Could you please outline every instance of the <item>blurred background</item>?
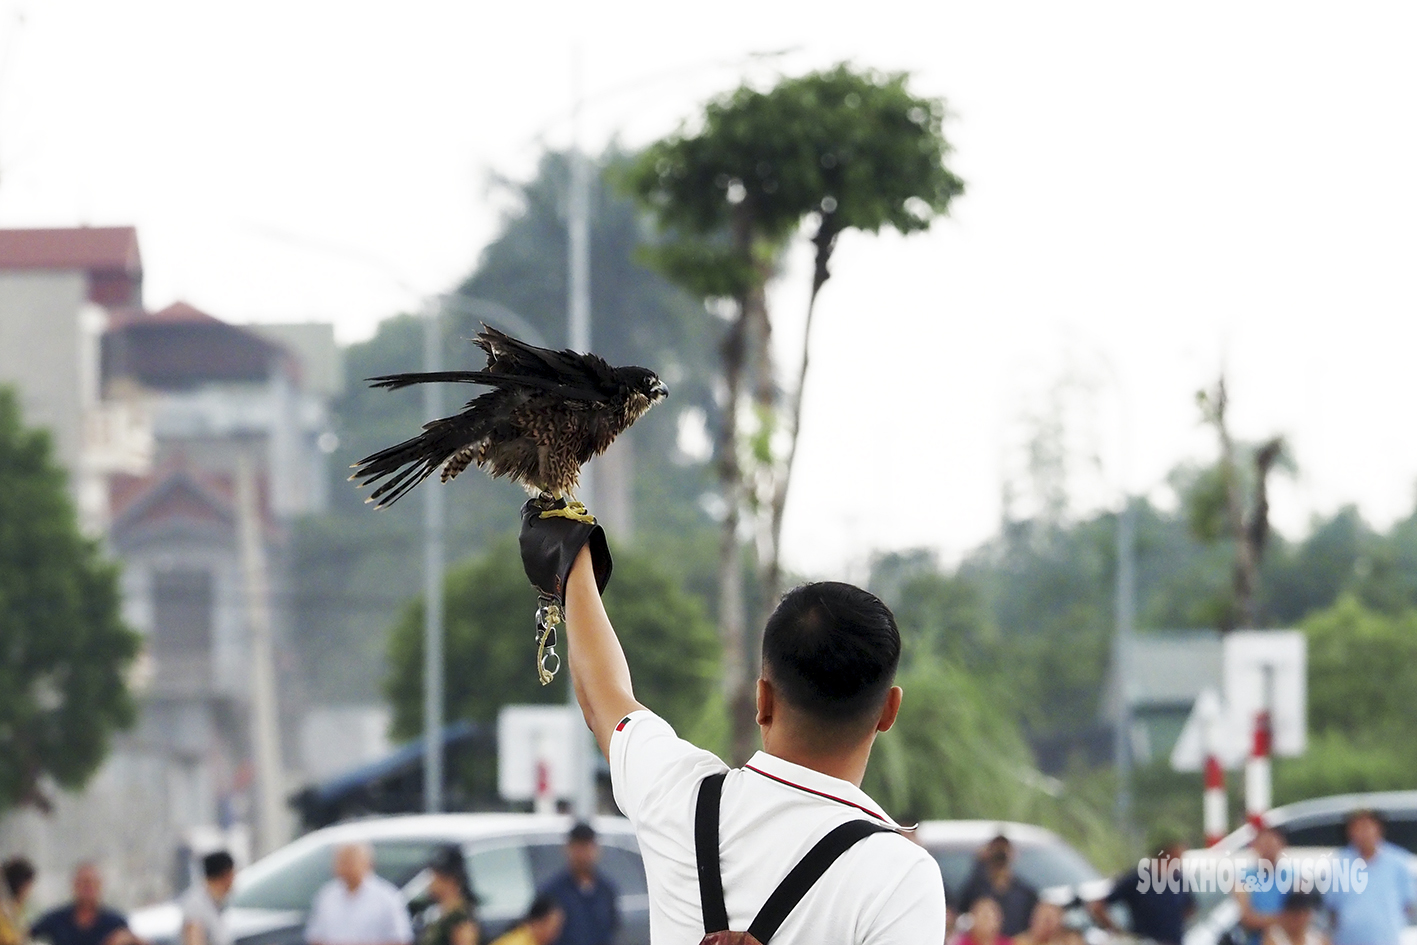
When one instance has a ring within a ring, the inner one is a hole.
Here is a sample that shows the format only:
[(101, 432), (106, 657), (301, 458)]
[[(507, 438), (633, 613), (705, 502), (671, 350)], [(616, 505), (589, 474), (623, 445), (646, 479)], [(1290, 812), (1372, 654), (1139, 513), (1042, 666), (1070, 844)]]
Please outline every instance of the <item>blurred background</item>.
[[(225, 844), (245, 863), (304, 831), (353, 816), (425, 809), (427, 744), (444, 758), (440, 808), (530, 810), (533, 800), (499, 791), (497, 721), (505, 705), (565, 704), (567, 687), (533, 682), (530, 599), (513, 545), (519, 489), (470, 474), (447, 486), (434, 528), (419, 497), (376, 514), (345, 479), (350, 462), (414, 433), (430, 414), (418, 394), (367, 390), (365, 377), (421, 368), (431, 347), (449, 368), (480, 363), (470, 339), (482, 322), (552, 347), (585, 341), (612, 361), (653, 366), (673, 393), (595, 465), (587, 498), (608, 526), (618, 565), (608, 599), (646, 701), (692, 740), (743, 760), (742, 683), (753, 675), (754, 632), (782, 587), (824, 577), (862, 583), (894, 607), (906, 643), (902, 724), (882, 739), (865, 787), (899, 819), (1001, 819), (1049, 826), (1105, 872), (1131, 861), (1159, 829), (1202, 842), (1203, 757), (1243, 766), (1257, 711), (1281, 728), (1271, 802), (1417, 786), (1417, 684), (1404, 669), (1417, 650), (1417, 439), (1413, 435), (1417, 227), (1417, 9), (1396, 2), (1332, 8), (1202, 2), (1169, 9), (1122, 3), (581, 5), (98, 2), (0, 2), (0, 344), (4, 589), (0, 852), (24, 851), (40, 864), (40, 898), (57, 901), (78, 858), (104, 863), (115, 902), (157, 902), (182, 887), (191, 853)], [(676, 176), (717, 128), (705, 103), (748, 106), (754, 97), (817, 118), (730, 143), (746, 173)], [(426, 582), (442, 588), (443, 695), (436, 719), (425, 711)], [(917, 157), (881, 156), (864, 180), (831, 175), (895, 133)], [(584, 759), (568, 805), (614, 811)], [(1200, 744), (1195, 704), (1209, 690), (1229, 735)], [(1223, 827), (1244, 821), (1242, 778), (1230, 777)], [(815, 187), (826, 196), (769, 216), (775, 197)], [(907, 124), (832, 124), (878, 106)], [(758, 211), (748, 243), (734, 242), (740, 206)], [(777, 156), (810, 151), (802, 180)], [(811, 370), (799, 374), (811, 310)], [(831, 278), (813, 285), (823, 244)], [(746, 367), (724, 356), (743, 338)]]

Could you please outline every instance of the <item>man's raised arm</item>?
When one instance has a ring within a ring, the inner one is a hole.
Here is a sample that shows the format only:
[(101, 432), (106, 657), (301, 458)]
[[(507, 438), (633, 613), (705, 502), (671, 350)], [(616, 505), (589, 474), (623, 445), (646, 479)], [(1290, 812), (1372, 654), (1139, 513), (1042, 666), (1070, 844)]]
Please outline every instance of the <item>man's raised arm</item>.
[[(607, 754), (613, 729), (627, 713), (642, 708), (634, 699), (628, 664), (599, 596), (609, 582), (613, 566), (603, 529), (591, 519), (560, 517), (537, 500), (529, 500), (522, 508), (521, 556), (528, 578), (546, 601), (554, 600), (563, 606), (567, 652), (578, 701), (603, 753)], [(563, 499), (555, 509), (565, 509)]]
[(582, 547), (575, 560), (566, 585), (566, 629), (569, 665), (577, 698), (585, 718), (601, 749), (608, 757), (610, 738), (618, 722), (631, 712), (644, 707), (635, 700), (629, 668), (624, 653), (606, 612), (597, 585), (589, 547)]

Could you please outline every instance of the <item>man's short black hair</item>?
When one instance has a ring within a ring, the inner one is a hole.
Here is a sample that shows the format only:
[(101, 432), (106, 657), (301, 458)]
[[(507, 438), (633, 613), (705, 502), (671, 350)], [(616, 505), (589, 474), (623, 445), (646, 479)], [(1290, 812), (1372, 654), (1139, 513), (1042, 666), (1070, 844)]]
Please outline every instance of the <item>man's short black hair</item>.
[(879, 712), (894, 679), (901, 652), (900, 636), (893, 614), (879, 598), (855, 586), (839, 582), (815, 582), (789, 590), (767, 622), (764, 632), (762, 655), (765, 674), (785, 702), (815, 720), (832, 725), (858, 723)]
[(235, 866), (233, 858), (227, 851), (221, 850), (209, 854), (203, 857), (202, 862), (203, 873), (206, 879), (217, 879), (233, 871)]
[(596, 842), (597, 838), (596, 832), (590, 824), (582, 821), (575, 824), (570, 830), (567, 838), (569, 843), (592, 843)]
[(10, 897), (17, 897), (28, 883), (34, 880), (36, 873), (35, 868), (29, 860), (22, 856), (15, 856), (5, 861), (0, 869), (3, 873), (4, 882)]

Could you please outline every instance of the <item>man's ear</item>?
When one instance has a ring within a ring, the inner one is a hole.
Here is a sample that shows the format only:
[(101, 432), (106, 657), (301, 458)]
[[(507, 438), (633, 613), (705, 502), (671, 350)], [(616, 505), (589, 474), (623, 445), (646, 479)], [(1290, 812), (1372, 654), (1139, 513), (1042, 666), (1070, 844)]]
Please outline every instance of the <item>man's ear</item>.
[(893, 726), (897, 718), (903, 697), (903, 689), (898, 686), (893, 686), (889, 691), (876, 726), (876, 732), (886, 732)]
[(775, 704), (775, 694), (771, 683), (766, 679), (761, 677), (757, 680), (756, 689), (756, 721), (759, 726), (765, 726), (772, 723)]

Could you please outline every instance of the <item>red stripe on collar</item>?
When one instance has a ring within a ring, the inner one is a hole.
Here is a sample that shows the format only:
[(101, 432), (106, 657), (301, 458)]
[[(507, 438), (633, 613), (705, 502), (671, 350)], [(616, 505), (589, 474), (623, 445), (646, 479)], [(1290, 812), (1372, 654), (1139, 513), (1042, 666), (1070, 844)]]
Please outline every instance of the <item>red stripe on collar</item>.
[(749, 764), (744, 766), (747, 769), (777, 782), (817, 796), (837, 802), (857, 809), (883, 822), (887, 822), (884, 816), (857, 803), (798, 784), (768, 773)]

